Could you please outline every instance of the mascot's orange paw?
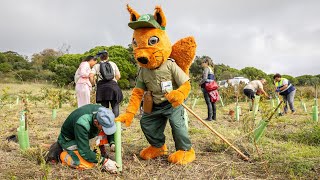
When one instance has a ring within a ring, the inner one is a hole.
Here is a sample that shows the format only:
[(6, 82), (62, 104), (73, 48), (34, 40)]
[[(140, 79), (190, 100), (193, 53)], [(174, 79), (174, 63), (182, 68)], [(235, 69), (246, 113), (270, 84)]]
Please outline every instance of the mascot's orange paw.
[(179, 150), (172, 154), (168, 157), (168, 161), (175, 164), (179, 164), (184, 165), (189, 163), (195, 160), (195, 152), (193, 148), (192, 148), (188, 151)]
[(184, 96), (181, 92), (177, 90), (174, 90), (172, 91), (168, 94), (166, 96), (167, 100), (171, 103), (173, 107), (176, 107), (182, 104), (184, 100)]
[(124, 113), (126, 114), (122, 114), (114, 120), (117, 122), (121, 122), (125, 123), (125, 124), (127, 127), (130, 126), (134, 117), (134, 114), (132, 113)]
[(168, 151), (167, 153), (168, 149), (167, 151), (167, 147), (165, 144), (161, 147), (159, 148), (153, 147), (155, 146), (150, 146), (144, 149), (140, 152), (140, 157), (145, 160), (152, 159), (153, 159), (160, 156), (167, 155)]

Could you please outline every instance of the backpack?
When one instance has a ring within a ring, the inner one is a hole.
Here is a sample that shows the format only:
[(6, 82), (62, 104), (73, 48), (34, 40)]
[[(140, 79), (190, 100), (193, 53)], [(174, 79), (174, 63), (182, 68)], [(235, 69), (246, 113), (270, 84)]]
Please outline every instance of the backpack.
[(103, 80), (105, 79), (105, 80), (109, 81), (113, 79), (114, 77), (114, 72), (112, 67), (110, 63), (111, 62), (106, 61), (108, 62), (101, 62), (100, 65), (100, 73)]

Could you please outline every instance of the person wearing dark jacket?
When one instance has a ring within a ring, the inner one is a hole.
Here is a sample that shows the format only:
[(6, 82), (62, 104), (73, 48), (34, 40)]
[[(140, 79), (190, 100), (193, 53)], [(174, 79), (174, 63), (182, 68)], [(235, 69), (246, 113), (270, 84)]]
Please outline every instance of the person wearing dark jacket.
[[(119, 117), (119, 109), (120, 103), (123, 99), (123, 95), (121, 90), (117, 82), (120, 78), (121, 77), (120, 72), (117, 66), (114, 62), (110, 61), (109, 58), (108, 52), (104, 50), (97, 53), (97, 57), (100, 57), (101, 61), (101, 62), (94, 65), (91, 71), (90, 76), (90, 80), (93, 86), (96, 84), (97, 85), (96, 96), (96, 103), (100, 103), (103, 107), (109, 108), (110, 104), (115, 117)], [(101, 67), (100, 68), (102, 62), (106, 62), (110, 63), (114, 75), (112, 80), (106, 80), (103, 76), (100, 71)], [(115, 149), (114, 138), (112, 134), (111, 136), (107, 136), (112, 151), (116, 150)]]
[(214, 81), (214, 73), (211, 67), (213, 66), (212, 60), (209, 58), (205, 58), (202, 62), (201, 66), (203, 67), (203, 72), (202, 79), (199, 84), (203, 93), (205, 101), (207, 106), (208, 114), (207, 118), (204, 120), (213, 121), (211, 120), (216, 120), (216, 106), (215, 102), (211, 102), (209, 94), (206, 90), (205, 87), (205, 83), (207, 83), (213, 81)]
[[(97, 159), (97, 155), (95, 151), (91, 150), (90, 147), (89, 140), (97, 136), (102, 131), (107, 135), (115, 134), (116, 130), (116, 126), (114, 120), (115, 117), (111, 110), (104, 107), (100, 105), (94, 104), (89, 104), (81, 107), (77, 109), (70, 114), (62, 125), (60, 134), (58, 138), (58, 142), (64, 151), (61, 153), (60, 158), (62, 163), (78, 169), (86, 169), (94, 167), (95, 164), (100, 162), (103, 168), (108, 171), (113, 173), (117, 170), (115, 162), (110, 159), (106, 158), (107, 154), (102, 154), (102, 159)], [(106, 152), (104, 146), (100, 146), (102, 152)]]

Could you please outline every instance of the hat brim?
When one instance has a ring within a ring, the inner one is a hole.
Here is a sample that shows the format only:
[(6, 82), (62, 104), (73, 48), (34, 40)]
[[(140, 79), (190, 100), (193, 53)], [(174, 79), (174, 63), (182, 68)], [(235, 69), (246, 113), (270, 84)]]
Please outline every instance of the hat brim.
[(108, 128), (107, 128), (103, 126), (102, 125), (103, 132), (107, 135), (111, 135), (115, 133), (116, 131), (116, 125), (114, 122), (114, 125), (112, 127)]
[(133, 22), (129, 22), (128, 25), (131, 28), (135, 30), (135, 29), (144, 28), (156, 28), (160, 29), (161, 28), (159, 24), (148, 22), (150, 21), (131, 21)]

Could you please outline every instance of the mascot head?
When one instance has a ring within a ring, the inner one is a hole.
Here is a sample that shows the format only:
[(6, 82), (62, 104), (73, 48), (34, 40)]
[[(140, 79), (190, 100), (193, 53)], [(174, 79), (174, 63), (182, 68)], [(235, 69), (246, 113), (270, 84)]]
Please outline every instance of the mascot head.
[(141, 67), (152, 69), (156, 69), (168, 59), (171, 53), (172, 49), (171, 43), (169, 38), (165, 30), (166, 24), (166, 19), (162, 10), (159, 6), (156, 7), (154, 15), (148, 14), (140, 15), (127, 4), (127, 8), (130, 14), (130, 18), (129, 27), (134, 30), (132, 41), (132, 45), (135, 59)]

